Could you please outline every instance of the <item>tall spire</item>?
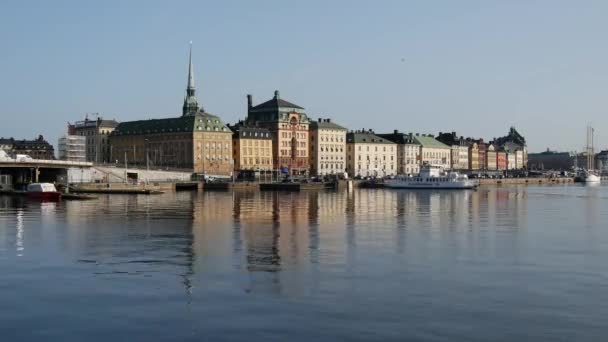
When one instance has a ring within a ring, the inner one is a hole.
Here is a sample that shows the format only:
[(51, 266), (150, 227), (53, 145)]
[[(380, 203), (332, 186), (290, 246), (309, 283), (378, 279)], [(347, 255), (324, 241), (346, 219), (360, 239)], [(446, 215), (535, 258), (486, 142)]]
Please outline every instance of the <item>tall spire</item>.
[(184, 99), (183, 110), (182, 112), (184, 116), (187, 115), (192, 115), (196, 114), (199, 110), (199, 106), (195, 95), (195, 91), (193, 70), (192, 55), (192, 41), (190, 41), (189, 61), (188, 78), (186, 93), (186, 95)]
[(189, 61), (188, 79), (187, 88), (187, 89), (191, 90), (190, 89), (194, 90), (195, 89), (194, 82), (193, 68), (192, 57), (192, 41), (190, 41)]

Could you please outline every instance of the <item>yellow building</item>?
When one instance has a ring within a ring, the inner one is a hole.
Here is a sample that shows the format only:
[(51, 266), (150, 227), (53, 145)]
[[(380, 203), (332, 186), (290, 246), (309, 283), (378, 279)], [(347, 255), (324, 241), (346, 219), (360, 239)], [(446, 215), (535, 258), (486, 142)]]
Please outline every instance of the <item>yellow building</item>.
[(486, 164), (487, 170), (497, 170), (497, 161), (496, 152), (495, 148), (493, 144), (489, 144), (487, 149), (486, 156)]
[(349, 176), (372, 177), (383, 177), (397, 174), (397, 144), (376, 135), (371, 131), (358, 131), (354, 132), (350, 132), (346, 134), (347, 154), (346, 168)]
[(205, 112), (203, 108), (199, 107), (195, 94), (191, 49), (190, 56), (188, 83), (181, 117), (174, 118), (143, 120), (120, 123), (110, 135), (111, 159), (117, 163), (144, 167), (184, 169), (215, 176), (232, 176), (233, 166), (232, 132), (219, 117)]
[(445, 169), (451, 168), (451, 148), (437, 140), (432, 135), (418, 134), (414, 136), (414, 140), (420, 145), (420, 153), (421, 165), (425, 164), (439, 166)]
[(469, 170), (478, 170), (480, 169), (479, 158), (479, 152), (477, 143), (471, 140), (468, 140), (469, 148), (469, 153), (468, 157), (469, 161)]
[(268, 129), (252, 126), (246, 126), (241, 124), (231, 128), (233, 132), (232, 140), (233, 148), (234, 167), (235, 171), (252, 170), (268, 171), (273, 169), (272, 137)]

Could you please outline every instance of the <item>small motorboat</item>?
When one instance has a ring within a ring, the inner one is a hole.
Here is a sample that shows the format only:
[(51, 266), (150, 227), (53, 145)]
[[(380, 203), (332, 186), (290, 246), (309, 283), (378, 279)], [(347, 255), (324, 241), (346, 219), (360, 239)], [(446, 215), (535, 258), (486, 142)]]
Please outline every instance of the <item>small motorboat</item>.
[(26, 194), (28, 198), (53, 201), (58, 201), (61, 197), (61, 193), (57, 191), (55, 185), (51, 183), (32, 183), (27, 186)]

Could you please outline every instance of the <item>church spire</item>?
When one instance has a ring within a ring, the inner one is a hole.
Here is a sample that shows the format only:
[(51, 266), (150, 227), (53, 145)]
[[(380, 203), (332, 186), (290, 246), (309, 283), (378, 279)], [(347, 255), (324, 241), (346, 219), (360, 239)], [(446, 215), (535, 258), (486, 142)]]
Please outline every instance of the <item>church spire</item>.
[(194, 83), (193, 67), (192, 58), (192, 41), (190, 41), (189, 61), (188, 78), (187, 89), (190, 90), (194, 91), (195, 88)]
[(199, 110), (199, 106), (195, 95), (195, 91), (193, 70), (192, 55), (192, 42), (190, 42), (189, 60), (188, 79), (186, 92), (186, 96), (184, 100), (183, 109), (183, 115), (192, 115), (196, 114)]

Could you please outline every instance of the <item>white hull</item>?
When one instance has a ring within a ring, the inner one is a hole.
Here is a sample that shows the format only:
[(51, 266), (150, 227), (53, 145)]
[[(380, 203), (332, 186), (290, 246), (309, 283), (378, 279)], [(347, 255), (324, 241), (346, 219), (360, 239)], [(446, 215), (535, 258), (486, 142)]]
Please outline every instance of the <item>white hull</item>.
[(404, 189), (447, 189), (473, 189), (478, 186), (477, 182), (469, 180), (459, 181), (433, 182), (425, 182), (401, 180), (387, 180), (384, 185), (389, 188)]
[(601, 182), (601, 178), (598, 176), (593, 174), (589, 174), (583, 179), (585, 183), (599, 183)]

